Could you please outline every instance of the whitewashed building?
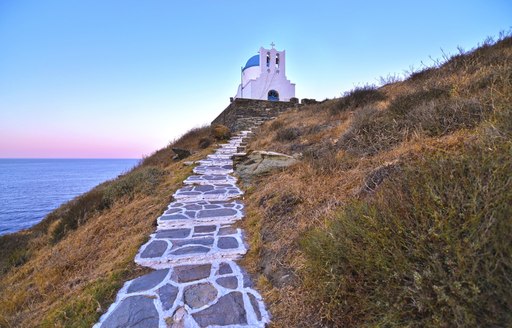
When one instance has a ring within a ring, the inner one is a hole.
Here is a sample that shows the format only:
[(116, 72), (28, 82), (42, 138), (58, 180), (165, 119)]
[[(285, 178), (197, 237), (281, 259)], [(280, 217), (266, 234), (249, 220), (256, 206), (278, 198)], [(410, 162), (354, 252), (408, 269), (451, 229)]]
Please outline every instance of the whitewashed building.
[(241, 83), (238, 87), (237, 93), (235, 98), (241, 98), (276, 101), (288, 101), (295, 96), (295, 84), (290, 82), (286, 76), (286, 62), (285, 51), (277, 51), (272, 43), (272, 49), (266, 49), (261, 47), (258, 54), (249, 59), (241, 71)]

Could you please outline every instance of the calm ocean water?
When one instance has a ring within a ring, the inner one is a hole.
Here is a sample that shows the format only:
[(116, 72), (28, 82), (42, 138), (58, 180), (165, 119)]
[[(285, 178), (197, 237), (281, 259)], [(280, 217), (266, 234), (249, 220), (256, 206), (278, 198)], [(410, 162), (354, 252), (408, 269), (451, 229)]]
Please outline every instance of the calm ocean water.
[(72, 198), (89, 190), (100, 183), (116, 177), (120, 174), (129, 170), (137, 164), (138, 159), (0, 159), (0, 235), (14, 232), (28, 228), (39, 222), (51, 211)]

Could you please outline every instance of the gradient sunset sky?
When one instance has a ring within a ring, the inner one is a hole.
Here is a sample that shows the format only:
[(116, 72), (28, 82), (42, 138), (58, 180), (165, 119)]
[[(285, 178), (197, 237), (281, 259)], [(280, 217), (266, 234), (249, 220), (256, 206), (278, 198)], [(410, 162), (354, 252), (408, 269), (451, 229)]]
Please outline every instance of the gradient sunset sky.
[(436, 1), (256, 1), (86, 0), (0, 0), (0, 158), (139, 158), (160, 148), (189, 129), (209, 123), (229, 104), (229, 98), (235, 94), (240, 78), (240, 68), (262, 46), (275, 42), (277, 49), (287, 50), (287, 77), (296, 84), (296, 97), (321, 99), (339, 97), (342, 92), (366, 83), (377, 83), (380, 77), (432, 64), (431, 58), (440, 58), (443, 53), (454, 54), (459, 46), (467, 50), (501, 31), (510, 31), (512, 24), (512, 1)]

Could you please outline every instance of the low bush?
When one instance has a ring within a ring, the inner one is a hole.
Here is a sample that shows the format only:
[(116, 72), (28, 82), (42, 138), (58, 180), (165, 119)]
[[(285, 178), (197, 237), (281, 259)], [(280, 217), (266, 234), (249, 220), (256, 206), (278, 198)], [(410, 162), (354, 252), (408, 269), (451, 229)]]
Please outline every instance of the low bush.
[(311, 301), (329, 326), (357, 327), (361, 326), (390, 327), (406, 326), (411, 327), (439, 326), (468, 327), (484, 326), (503, 327), (512, 325), (512, 290), (509, 285), (512, 272), (512, 245), (509, 240), (512, 235), (512, 148), (510, 143), (486, 143), (466, 148), (448, 155), (442, 152), (426, 155), (403, 166), (400, 173), (385, 181), (373, 197), (362, 201), (353, 201), (341, 210), (337, 218), (321, 229), (316, 230), (303, 239), (301, 244), (308, 261), (304, 273), (306, 286), (315, 295)]
[(108, 208), (108, 204), (104, 201), (105, 191), (103, 186), (99, 186), (84, 194), (76, 198), (64, 205), (61, 211), (57, 211), (47, 217), (48, 220), (53, 221), (58, 221), (58, 222), (52, 231), (50, 240), (52, 243), (56, 243), (62, 239), (69, 231), (74, 230), (87, 221), (87, 219), (98, 211)]
[(117, 200), (123, 197), (132, 198), (137, 193), (151, 194), (161, 181), (165, 172), (161, 169), (156, 167), (145, 167), (135, 170), (115, 181), (106, 188), (102, 201), (104, 206), (109, 207)]
[(58, 221), (51, 233), (51, 242), (56, 243), (62, 239), (68, 232), (76, 229), (87, 221), (89, 217), (98, 212), (109, 208), (118, 200), (124, 197), (132, 198), (137, 193), (142, 193), (151, 194), (163, 178), (164, 171), (160, 168), (148, 166), (143, 166), (117, 179), (105, 184), (101, 185), (65, 204), (62, 210), (54, 212), (47, 219), (53, 221)]
[[(473, 128), (484, 119), (492, 114), (491, 108), (485, 108), (479, 101), (472, 99), (446, 98), (442, 95), (440, 99), (422, 101), (411, 98), (407, 95), (391, 103), (389, 109), (380, 111), (372, 107), (366, 107), (356, 111), (351, 126), (341, 137), (338, 142), (338, 146), (347, 151), (360, 155), (372, 155), (391, 148), (404, 141), (408, 140), (414, 135), (420, 135), (430, 137), (438, 137), (463, 128)], [(431, 96), (438, 91), (431, 93), (426, 99), (439, 96)], [(405, 106), (406, 103), (412, 106)]]
[(345, 92), (342, 98), (338, 102), (331, 110), (332, 113), (336, 113), (344, 111), (350, 109), (355, 109), (361, 107), (363, 107), (375, 102), (382, 101), (387, 99), (386, 95), (375, 86), (373, 85), (366, 85), (361, 87), (357, 87), (351, 91)]
[(302, 130), (296, 127), (291, 127), (289, 128), (282, 129), (277, 131), (276, 135), (275, 140), (281, 142), (286, 142), (295, 140), (299, 138), (302, 134)]
[(214, 125), (211, 129), (211, 133), (213, 137), (217, 140), (228, 140), (231, 136), (231, 132), (229, 128), (223, 125), (217, 124), (218, 125)]
[(276, 119), (275, 120), (274, 119), (270, 125), (270, 129), (271, 131), (275, 131), (280, 129), (284, 126), (284, 122), (282, 120)]
[(198, 143), (199, 148), (204, 149), (208, 148), (212, 143), (212, 140), (209, 138), (201, 138)]
[(436, 100), (448, 98), (450, 95), (448, 86), (445, 88), (430, 88), (426, 90), (422, 90), (397, 96), (396, 98), (391, 101), (388, 107), (388, 110), (397, 115), (405, 115), (416, 107), (425, 103)]

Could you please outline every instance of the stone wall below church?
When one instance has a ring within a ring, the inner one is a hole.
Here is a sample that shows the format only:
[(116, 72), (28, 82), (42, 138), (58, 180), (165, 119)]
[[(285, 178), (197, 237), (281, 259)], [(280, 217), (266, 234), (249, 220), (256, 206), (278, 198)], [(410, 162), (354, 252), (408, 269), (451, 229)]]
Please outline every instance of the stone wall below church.
[(232, 132), (246, 130), (265, 121), (277, 116), (281, 113), (298, 106), (298, 104), (290, 102), (284, 102), (278, 101), (276, 102), (263, 100), (247, 99), (239, 98), (233, 100), (230, 104), (211, 124), (221, 124), (227, 126)]

